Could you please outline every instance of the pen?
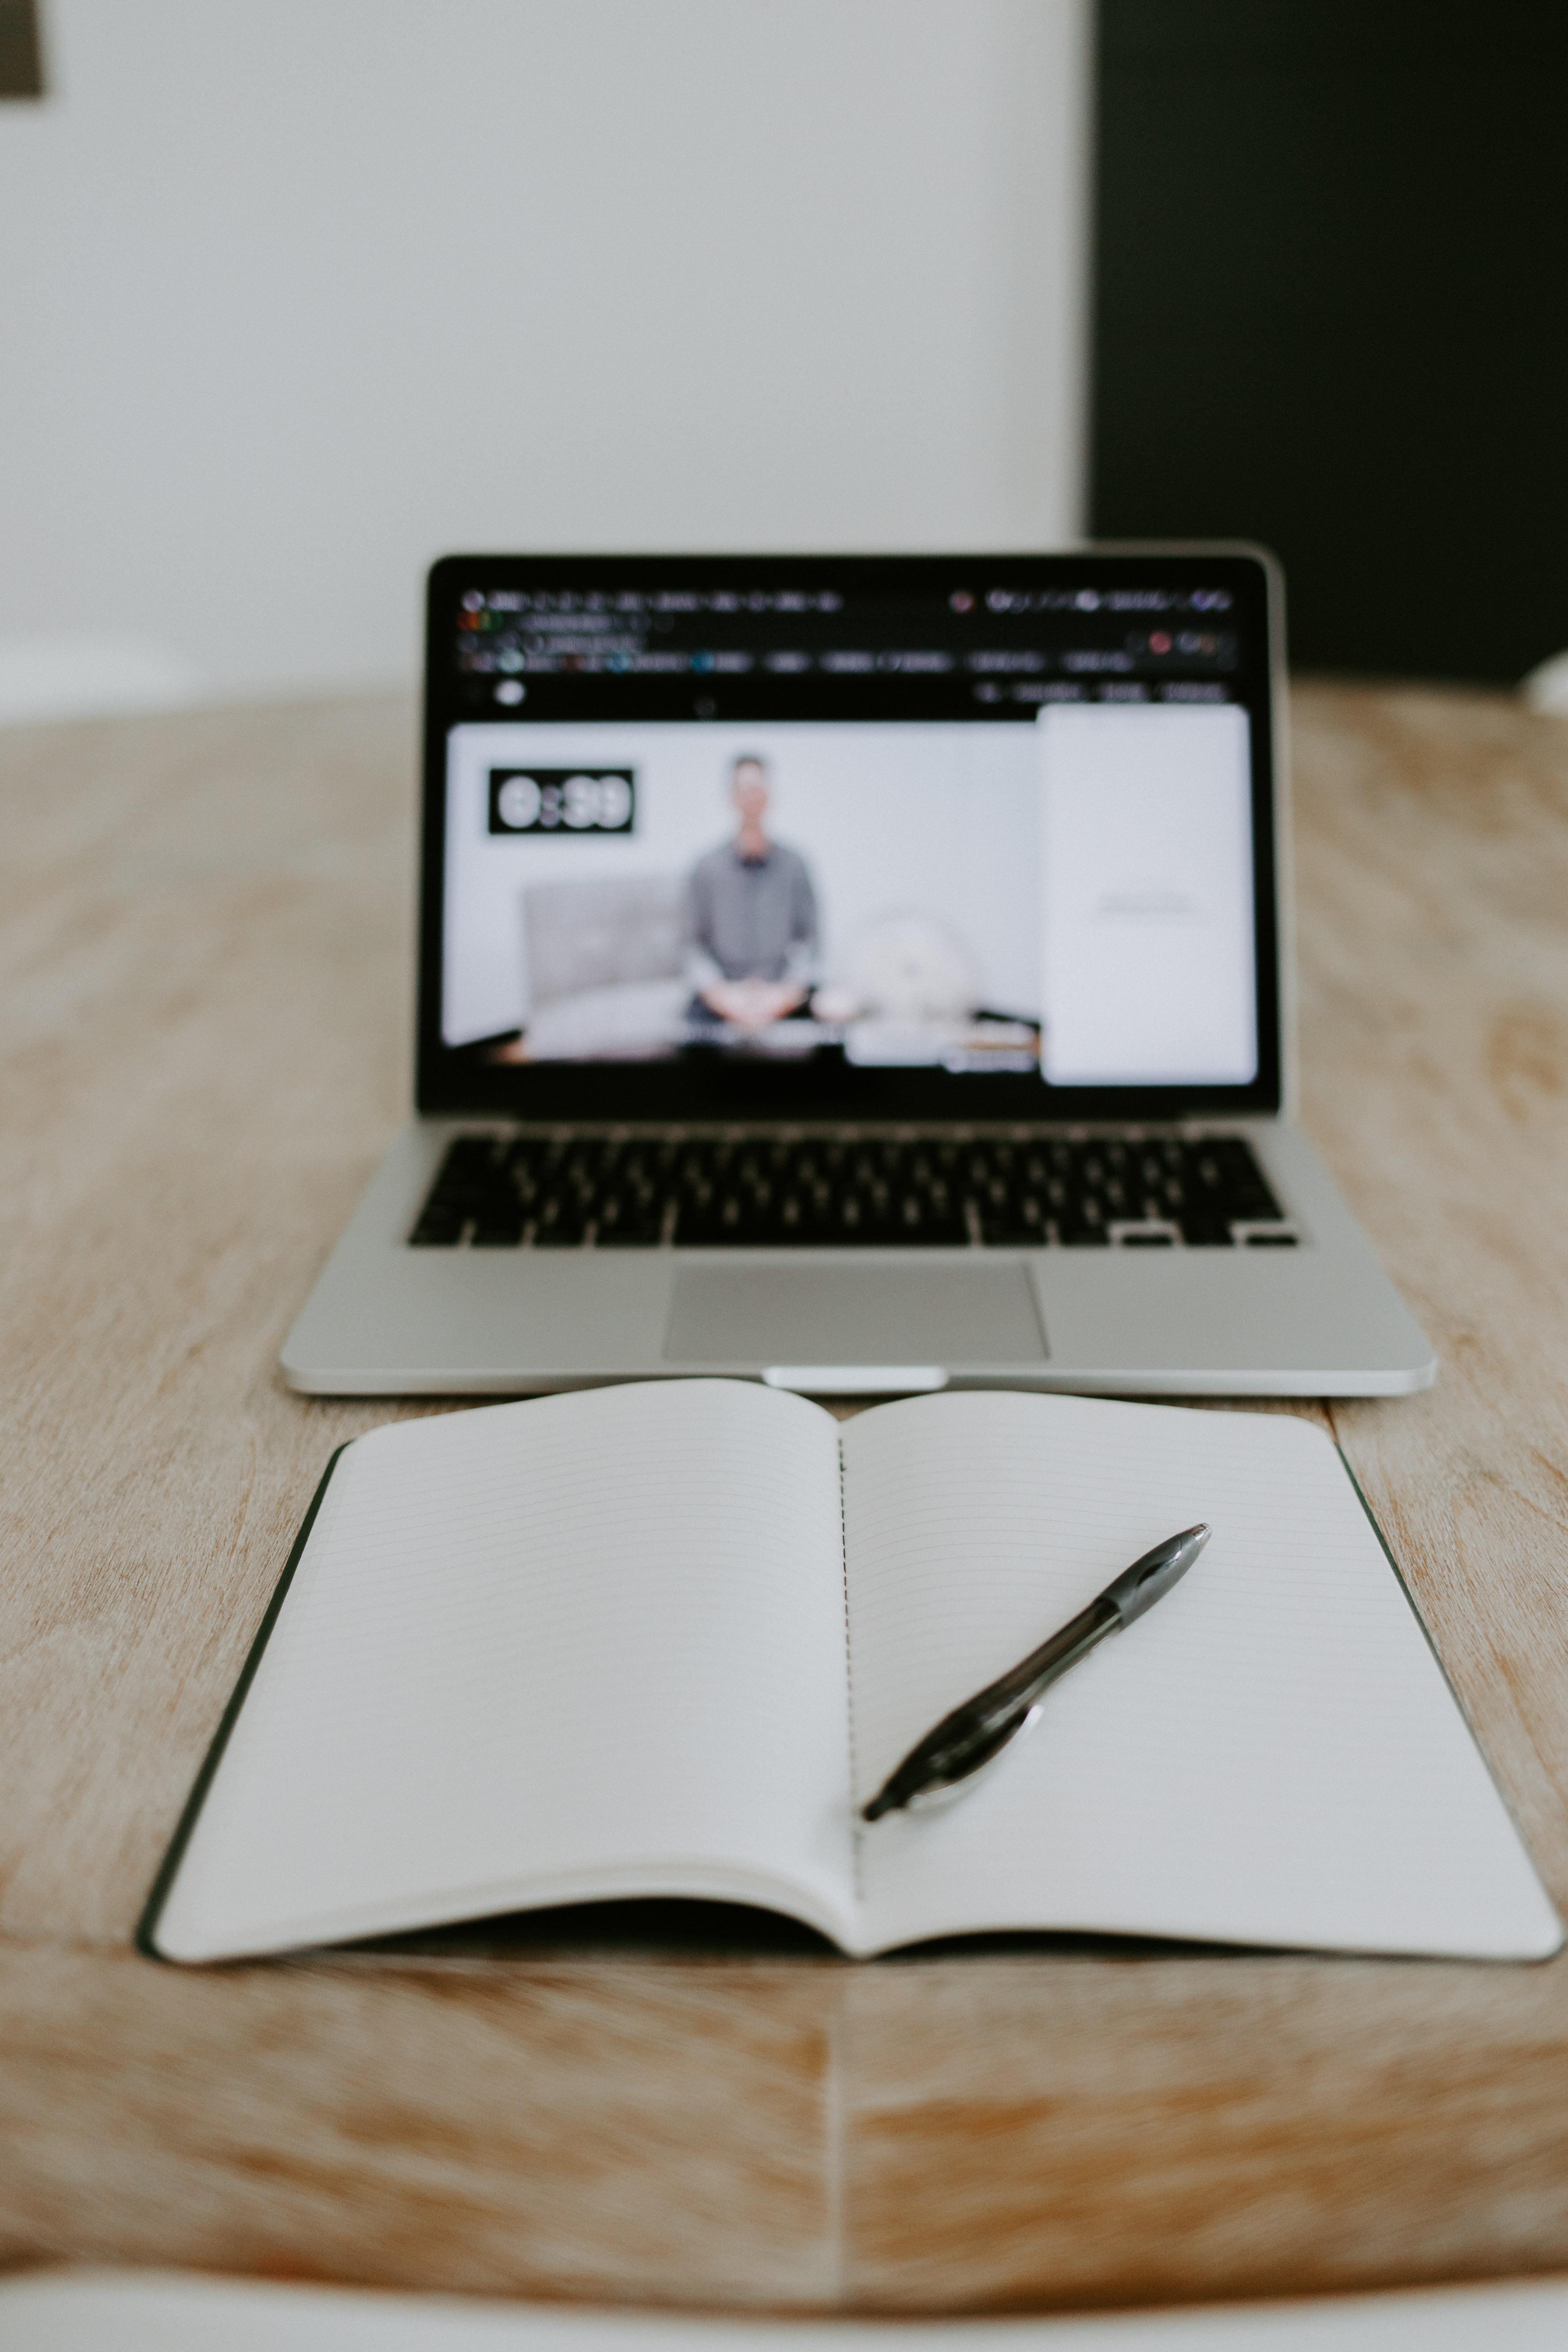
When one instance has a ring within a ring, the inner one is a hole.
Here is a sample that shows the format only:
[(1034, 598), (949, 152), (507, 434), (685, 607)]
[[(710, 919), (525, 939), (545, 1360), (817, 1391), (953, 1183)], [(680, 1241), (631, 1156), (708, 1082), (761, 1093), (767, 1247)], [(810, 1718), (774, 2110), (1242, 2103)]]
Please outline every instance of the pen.
[(1126, 1569), (1089, 1606), (1011, 1669), (943, 1717), (908, 1754), (861, 1813), (868, 1822), (910, 1805), (924, 1809), (957, 1793), (1034, 1721), (1046, 1688), (1111, 1633), (1130, 1624), (1178, 1583), (1210, 1538), (1210, 1528), (1202, 1522), (1164, 1540)]

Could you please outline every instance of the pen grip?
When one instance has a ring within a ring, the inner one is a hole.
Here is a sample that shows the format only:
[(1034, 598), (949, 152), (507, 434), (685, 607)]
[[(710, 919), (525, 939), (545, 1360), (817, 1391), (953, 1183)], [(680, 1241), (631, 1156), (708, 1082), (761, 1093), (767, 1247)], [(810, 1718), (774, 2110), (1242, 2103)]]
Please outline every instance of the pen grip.
[(933, 1786), (949, 1785), (975, 1772), (1005, 1743), (1047, 1688), (1122, 1622), (1114, 1603), (1101, 1596), (1003, 1675), (950, 1713), (910, 1751), (862, 1815), (870, 1822), (903, 1806), (912, 1795)]

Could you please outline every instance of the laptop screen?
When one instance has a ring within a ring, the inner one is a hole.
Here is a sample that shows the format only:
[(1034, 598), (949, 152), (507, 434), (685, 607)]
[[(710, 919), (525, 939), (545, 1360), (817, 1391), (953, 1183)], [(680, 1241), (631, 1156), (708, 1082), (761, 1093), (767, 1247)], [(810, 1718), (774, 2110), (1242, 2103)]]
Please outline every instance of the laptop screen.
[(1016, 1118), (1278, 1107), (1279, 1091), (1271, 789), (1269, 593), (1264, 561), (1247, 552), (1107, 551), (1044, 558), (445, 559), (430, 579), (420, 1107), (546, 1118)]

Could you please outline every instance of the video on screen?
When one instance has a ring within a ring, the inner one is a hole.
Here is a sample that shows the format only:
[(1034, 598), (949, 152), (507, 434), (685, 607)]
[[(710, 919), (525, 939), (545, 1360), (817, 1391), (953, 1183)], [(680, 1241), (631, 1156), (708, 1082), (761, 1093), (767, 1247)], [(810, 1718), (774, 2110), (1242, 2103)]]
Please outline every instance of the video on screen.
[(449, 777), (444, 1034), (451, 1045), (489, 1040), (495, 1059), (516, 1062), (649, 1061), (693, 1052), (794, 1056), (836, 1047), (857, 1066), (1038, 1070), (1037, 767), (1032, 728), (795, 723), (735, 730), (710, 724), (515, 729), (475, 725), (453, 730)]

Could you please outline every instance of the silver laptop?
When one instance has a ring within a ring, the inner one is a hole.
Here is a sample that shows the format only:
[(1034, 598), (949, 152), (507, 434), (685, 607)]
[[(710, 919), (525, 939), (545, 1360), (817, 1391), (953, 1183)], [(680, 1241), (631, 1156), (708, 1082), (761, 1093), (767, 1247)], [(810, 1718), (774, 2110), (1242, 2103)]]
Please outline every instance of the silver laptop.
[(1377, 1394), (1421, 1389), (1435, 1376), (1432, 1351), (1291, 1119), (1281, 595), (1270, 560), (1246, 547), (1111, 548), (1031, 557), (449, 557), (429, 578), (416, 1115), (398, 1137), (286, 1341), (288, 1381), (311, 1393), (513, 1392), (637, 1377), (729, 1373), (829, 1395), (994, 1385), (1145, 1393)]

